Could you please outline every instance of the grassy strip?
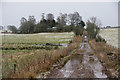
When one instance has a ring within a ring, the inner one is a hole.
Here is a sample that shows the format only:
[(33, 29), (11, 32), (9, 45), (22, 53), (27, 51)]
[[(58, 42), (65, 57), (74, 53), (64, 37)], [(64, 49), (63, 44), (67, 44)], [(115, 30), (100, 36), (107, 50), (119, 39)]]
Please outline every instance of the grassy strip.
[(93, 49), (94, 49), (95, 53), (99, 59), (102, 64), (105, 68), (104, 70), (105, 72), (108, 76), (108, 77), (113, 78), (117, 78), (118, 76), (118, 69), (120, 69), (120, 67), (118, 65), (118, 49), (115, 48), (106, 44), (107, 43), (99, 42), (95, 42), (95, 40), (90, 40), (90, 44)]

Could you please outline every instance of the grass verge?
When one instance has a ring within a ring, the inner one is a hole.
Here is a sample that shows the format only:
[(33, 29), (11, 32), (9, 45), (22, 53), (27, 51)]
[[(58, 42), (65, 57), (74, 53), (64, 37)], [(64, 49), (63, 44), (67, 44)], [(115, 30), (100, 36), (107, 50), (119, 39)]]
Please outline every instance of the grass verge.
[(101, 42), (94, 42), (96, 41), (92, 39), (92, 40), (89, 41), (92, 48), (94, 49), (95, 53), (104, 67), (105, 69), (103, 70), (107, 70), (104, 72), (109, 76), (107, 77), (114, 78), (118, 78), (118, 71), (120, 68), (118, 65), (118, 49), (109, 45), (105, 44), (107, 43)]

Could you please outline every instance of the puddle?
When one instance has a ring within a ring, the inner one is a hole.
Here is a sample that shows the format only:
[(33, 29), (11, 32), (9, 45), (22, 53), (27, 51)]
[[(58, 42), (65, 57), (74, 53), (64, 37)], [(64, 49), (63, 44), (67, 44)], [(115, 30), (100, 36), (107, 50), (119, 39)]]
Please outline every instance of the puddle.
[(60, 71), (64, 76), (65, 78), (69, 77), (71, 73), (73, 73), (72, 65), (71, 64), (71, 60), (69, 60), (64, 67), (64, 69), (63, 67)]
[(80, 49), (83, 49), (84, 47), (84, 42), (80, 45)]
[(62, 43), (61, 46), (63, 47), (67, 47), (69, 45), (66, 43)]
[[(76, 54), (75, 56), (74, 54), (71, 58), (65, 65), (61, 70), (60, 68), (60, 72), (64, 75), (65, 78), (69, 78), (71, 75), (72, 74), (76, 71), (74, 70), (79, 68), (77, 68), (79, 66), (80, 67), (82, 62), (82, 55)], [(78, 69), (82, 69), (82, 67), (80, 68)]]
[(103, 68), (103, 67), (99, 61), (97, 57), (93, 56), (94, 60), (93, 62), (89, 64), (94, 72), (95, 78), (107, 78), (107, 75), (102, 72)]
[[(60, 45), (58, 44), (52, 44), (52, 46), (56, 46), (63, 47), (67, 47), (69, 45), (66, 43), (60, 43)], [(36, 46), (38, 46), (43, 47), (41, 46), (46, 46), (46, 44), (36, 44)], [(51, 44), (51, 43), (50, 42), (50, 44)]]
[[(93, 53), (94, 53), (88, 42), (83, 42), (80, 46), (80, 50), (84, 50), (82, 49), (86, 50), (82, 53), (76, 54), (72, 56), (70, 60), (66, 63), (64, 67), (58, 70), (58, 74), (53, 75), (53, 77), (69, 78), (107, 78), (107, 75), (104, 73), (103, 73), (102, 69), (103, 71), (103, 67), (98, 59)], [(88, 39), (86, 38), (87, 40), (85, 41), (88, 41)], [(50, 73), (53, 74), (55, 73)], [(58, 76), (61, 75), (63, 76)]]
[[(78, 54), (80, 55), (76, 55), (72, 57), (60, 71), (64, 76), (64, 77), (68, 77), (67, 78), (72, 76), (73, 77), (78, 77), (75, 75), (79, 75), (80, 78), (87, 78), (85, 77), (89, 78), (90, 75), (94, 76), (91, 78), (107, 78), (107, 75), (103, 73), (102, 74), (103, 67), (100, 62), (96, 56), (92, 54), (93, 55), (89, 54), (89, 52), (93, 53), (93, 51), (90, 46), (89, 43), (85, 43), (83, 42), (80, 46), (82, 47), (79, 49), (83, 49), (87, 50), (83, 53), (81, 53), (82, 55)], [(82, 57), (83, 56), (83, 59)], [(79, 70), (76, 70), (77, 69)], [(87, 71), (89, 72), (86, 72)], [(78, 74), (79, 73), (81, 74)]]
[[(95, 55), (90, 55), (89, 53), (87, 54), (88, 53), (84, 54), (83, 64), (85, 65), (89, 65), (93, 71), (95, 76), (95, 78), (107, 78), (107, 75), (103, 73), (102, 74), (103, 67), (98, 59)], [(88, 46), (86, 52), (92, 52), (92, 51), (89, 45)]]

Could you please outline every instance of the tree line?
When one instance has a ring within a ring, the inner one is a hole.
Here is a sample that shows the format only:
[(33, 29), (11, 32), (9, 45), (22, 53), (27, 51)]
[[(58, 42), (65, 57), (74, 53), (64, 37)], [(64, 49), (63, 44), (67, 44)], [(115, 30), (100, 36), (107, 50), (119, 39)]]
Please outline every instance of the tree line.
[[(8, 29), (12, 31), (12, 33), (28, 34), (36, 33), (47, 32), (69, 32), (73, 31), (76, 35), (82, 35), (83, 33), (85, 24), (83, 20), (82, 19), (82, 18), (78, 12), (76, 12), (68, 14), (64, 13), (59, 13), (61, 14), (57, 17), (56, 21), (53, 14), (51, 13), (44, 15), (46, 14), (42, 13), (41, 18), (39, 22), (36, 22), (36, 20), (34, 16), (29, 16), (28, 19), (27, 19), (23, 17), (21, 18), (20, 23), (20, 27), (18, 29), (14, 26), (8, 26)], [(90, 17), (87, 21), (86, 23), (87, 29), (86, 29), (91, 39), (92, 38), (99, 38), (98, 34), (100, 29), (99, 27), (101, 27), (101, 21), (96, 18), (97, 17)]]
[(20, 23), (20, 27), (18, 29), (14, 26), (8, 26), (8, 29), (12, 31), (12, 33), (16, 33), (27, 34), (37, 33), (46, 32), (69, 32), (74, 31), (76, 35), (82, 34), (83, 28), (85, 25), (84, 20), (83, 22), (82, 18), (78, 12), (76, 12), (68, 14), (64, 13), (59, 13), (61, 14), (57, 17), (56, 21), (53, 14), (51, 13), (46, 14), (46, 15), (43, 13), (42, 12), (41, 18), (39, 22), (36, 22), (36, 20), (34, 16), (29, 16), (28, 19), (27, 19), (23, 17), (21, 18)]

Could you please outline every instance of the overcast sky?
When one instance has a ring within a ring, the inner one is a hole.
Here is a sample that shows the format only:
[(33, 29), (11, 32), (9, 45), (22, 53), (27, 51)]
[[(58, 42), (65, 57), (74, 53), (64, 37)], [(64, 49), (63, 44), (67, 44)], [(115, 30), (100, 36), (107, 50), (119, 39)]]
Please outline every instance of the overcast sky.
[(16, 25), (14, 26), (19, 27), (20, 25), (20, 21), (21, 17), (24, 17), (28, 19), (28, 17), (33, 14), (38, 22), (41, 18), (41, 13), (46, 13), (44, 14), (53, 13), (55, 17), (56, 18), (59, 14), (60, 12), (65, 13), (72, 13), (77, 11), (82, 17), (83, 21), (85, 21), (86, 22), (88, 18), (94, 16), (101, 20), (102, 24), (102, 26), (106, 26), (108, 25), (113, 26), (117, 26), (118, 24), (118, 3), (116, 2), (70, 2), (72, 3), (65, 2), (61, 3), (55, 2), (49, 2), (45, 3), (44, 1), (44, 3), (40, 2), (30, 2), (32, 3), (28, 2), (3, 2), (2, 7), (2, 18), (3, 24), (1, 25)]

